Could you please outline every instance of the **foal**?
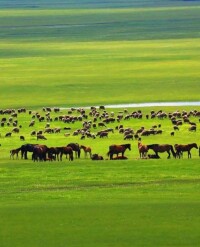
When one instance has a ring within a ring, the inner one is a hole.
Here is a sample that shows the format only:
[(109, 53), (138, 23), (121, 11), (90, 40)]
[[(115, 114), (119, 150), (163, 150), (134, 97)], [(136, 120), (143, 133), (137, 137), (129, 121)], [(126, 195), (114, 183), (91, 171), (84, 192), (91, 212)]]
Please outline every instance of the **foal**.
[(15, 149), (14, 149), (10, 151), (10, 159), (13, 158), (14, 159), (15, 154), (18, 160), (18, 153), (20, 152), (21, 148), (22, 147)]
[(91, 159), (92, 153), (92, 151), (90, 147), (87, 147), (82, 145), (81, 144), (80, 149), (83, 149), (85, 154), (85, 159), (87, 157), (87, 153), (89, 153)]
[(148, 148), (147, 145), (144, 145), (140, 142), (138, 142), (138, 148), (140, 156), (140, 158), (146, 158), (147, 152), (148, 152)]

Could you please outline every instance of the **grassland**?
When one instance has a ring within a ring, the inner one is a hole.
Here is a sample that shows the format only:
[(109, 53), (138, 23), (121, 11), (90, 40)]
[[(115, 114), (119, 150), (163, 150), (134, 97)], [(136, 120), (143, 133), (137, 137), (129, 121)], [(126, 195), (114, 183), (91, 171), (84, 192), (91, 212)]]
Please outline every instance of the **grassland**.
[[(43, 106), (79, 106), (118, 103), (163, 101), (182, 101), (187, 100), (192, 101), (199, 100), (199, 59), (200, 55), (199, 42), (200, 33), (199, 24), (200, 6), (174, 6), (169, 7), (143, 8), (91, 9), (61, 9), (53, 10), (49, 9), (1, 10), (0, 15), (0, 56), (1, 78), (0, 86), (2, 103), (2, 107), (14, 107), (25, 106), (36, 108)], [(25, 100), (24, 95), (29, 96), (29, 101)]]
[[(67, 125), (61, 122), (52, 122), (51, 127), (62, 127), (61, 134), (45, 134), (47, 141), (36, 141), (36, 137), (31, 137), (30, 133), (33, 129), (38, 130), (44, 129), (46, 123), (36, 121), (34, 128), (28, 127), (31, 117), (28, 113), (22, 114), (17, 118), (22, 127), (19, 134), (13, 134), (10, 139), (3, 137), (6, 132), (11, 131), (12, 127), (1, 128), (2, 139), (1, 137), (0, 186), (0, 216), (3, 223), (0, 227), (0, 238), (1, 246), (9, 247), (14, 245), (19, 247), (28, 246), (58, 246), (101, 246), (158, 246), (198, 246), (199, 238), (199, 159), (197, 150), (192, 150), (192, 159), (188, 161), (186, 153), (183, 160), (167, 159), (167, 154), (163, 153), (160, 160), (143, 160), (139, 159), (136, 140), (130, 141), (133, 150), (125, 152), (129, 160), (123, 161), (111, 161), (107, 159), (108, 146), (114, 143), (124, 143), (123, 136), (117, 132), (109, 134), (109, 139), (90, 139), (80, 140), (80, 136), (74, 136), (64, 137), (64, 127), (71, 127), (70, 133), (82, 126), (81, 122)], [(83, 151), (80, 160), (76, 159), (72, 162), (65, 159), (61, 162), (49, 162), (35, 163), (30, 160), (9, 160), (9, 150), (18, 147), (22, 144), (18, 137), (23, 134), (28, 143), (42, 143), (48, 146), (61, 146), (73, 141), (88, 146), (92, 147), (93, 153), (98, 153), (104, 156), (104, 161), (96, 162), (84, 157)], [(142, 142), (147, 144), (154, 143), (182, 143), (199, 142), (199, 126), (197, 118), (192, 117), (190, 120), (197, 123), (197, 132), (193, 133), (188, 131), (188, 124), (181, 125), (179, 130), (173, 137), (169, 134), (173, 130), (171, 120), (145, 119), (133, 119), (121, 122), (125, 128), (130, 127), (136, 130), (142, 126), (148, 129), (153, 125), (161, 123), (164, 134), (154, 136), (142, 137)], [(142, 109), (144, 115), (150, 112), (150, 108)], [(67, 109), (58, 114), (52, 114), (53, 118), (58, 115), (67, 113)], [(172, 112), (177, 108), (166, 108), (163, 110)], [(117, 123), (107, 125), (114, 129)], [(99, 129), (91, 129), (96, 133)], [(109, 111), (119, 111), (114, 108)], [(130, 112), (135, 109), (128, 109)]]
[[(200, 85), (199, 81), (200, 53), (200, 8), (199, 1), (128, 0), (88, 1), (84, 0), (70, 1), (36, 0), (32, 2), (25, 0), (6, 1), (0, 0), (0, 84), (1, 108), (12, 108), (25, 107), (39, 112), (42, 106), (56, 106), (71, 107), (139, 102), (182, 101), (199, 101)], [(0, 215), (0, 246), (3, 247), (78, 246), (116, 247), (145, 246), (199, 246), (200, 208), (199, 193), (200, 184), (199, 169), (199, 159), (197, 150), (192, 150), (192, 159), (188, 160), (185, 155), (183, 160), (166, 159), (166, 154), (161, 154), (161, 160), (138, 160), (137, 141), (131, 141), (132, 150), (127, 152), (128, 161), (111, 161), (93, 162), (81, 155), (81, 159), (73, 161), (34, 163), (30, 160), (9, 160), (9, 150), (20, 146), (19, 135), (24, 134), (26, 142), (35, 143), (37, 138), (29, 136), (32, 129), (28, 126), (31, 119), (28, 114), (19, 114), (18, 119), (22, 127), (19, 134), (12, 134), (11, 139), (3, 137), (12, 127), (0, 127)], [(152, 125), (160, 123), (164, 131), (162, 135), (143, 137), (143, 143), (183, 143), (198, 142), (200, 137), (198, 118), (191, 118), (197, 125), (197, 133), (188, 132), (188, 125), (184, 124), (174, 137), (170, 136), (172, 126), (169, 120), (132, 120), (124, 122), (125, 126), (137, 129), (143, 126), (149, 129)], [(124, 142), (122, 136), (116, 132), (110, 134), (108, 139), (90, 139), (80, 140), (80, 136), (64, 138), (64, 123), (51, 122), (51, 127), (62, 127), (61, 134), (46, 134), (47, 140), (45, 144), (49, 146), (64, 145), (72, 141), (91, 146), (94, 152), (98, 152), (106, 158), (109, 144)], [(45, 123), (37, 123), (34, 129), (39, 130), (44, 128)], [(71, 128), (71, 132), (81, 127), (81, 123), (75, 123)], [(178, 108), (162, 108), (168, 112)], [(142, 109), (145, 115), (151, 109)], [(114, 128), (116, 123), (108, 126)]]
[(13, 165), (9, 162), (1, 162), (1, 200), (0, 213), (1, 219), (0, 234), (2, 247), (17, 246), (62, 246), (116, 246), (198, 246), (199, 238), (199, 161), (195, 160), (182, 162), (163, 160), (162, 164), (156, 161), (148, 162), (139, 160), (120, 163), (115, 161), (111, 162), (95, 163), (78, 161), (73, 164), (66, 163), (36, 164), (17, 162)]

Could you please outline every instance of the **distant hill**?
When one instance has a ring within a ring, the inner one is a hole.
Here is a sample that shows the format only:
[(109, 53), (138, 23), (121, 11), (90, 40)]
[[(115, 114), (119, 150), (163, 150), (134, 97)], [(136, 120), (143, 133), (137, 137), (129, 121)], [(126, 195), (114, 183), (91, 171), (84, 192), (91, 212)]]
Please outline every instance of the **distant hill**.
[(194, 5), (199, 4), (200, 0), (57, 0), (59, 1), (51, 0), (36, 0), (32, 1), (28, 0), (0, 0), (0, 8), (55, 8), (113, 8), (146, 7), (153, 7), (158, 6), (156, 7), (169, 6)]

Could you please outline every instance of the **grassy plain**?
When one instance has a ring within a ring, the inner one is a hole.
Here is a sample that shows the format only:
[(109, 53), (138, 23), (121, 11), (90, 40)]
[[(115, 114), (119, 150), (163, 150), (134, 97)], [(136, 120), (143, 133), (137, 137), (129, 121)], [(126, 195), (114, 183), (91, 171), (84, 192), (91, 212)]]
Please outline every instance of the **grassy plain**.
[[(199, 100), (200, 85), (199, 81), (200, 51), (200, 7), (198, 1), (143, 0), (123, 1), (87, 1), (83, 0), (69, 1), (38, 0), (31, 2), (27, 0), (19, 1), (8, 1), (0, 0), (0, 84), (1, 108), (11, 108), (24, 107), (38, 111), (43, 106), (57, 106), (72, 107), (136, 102), (173, 101), (192, 101)], [(131, 141), (132, 149), (126, 153), (128, 160), (123, 162), (105, 160), (99, 163), (93, 162), (81, 156), (80, 160), (36, 164), (31, 161), (9, 160), (9, 150), (20, 146), (19, 135), (23, 134), (27, 142), (36, 143), (36, 138), (30, 137), (30, 116), (21, 114), (18, 118), (22, 126), (19, 134), (15, 134), (9, 139), (4, 138), (5, 133), (11, 130), (11, 127), (0, 127), (1, 138), (0, 157), (0, 247), (81, 246), (111, 246), (115, 247), (136, 246), (199, 246), (200, 238), (199, 189), (200, 185), (199, 168), (199, 159), (197, 150), (192, 150), (192, 159), (188, 160), (185, 155), (183, 160), (166, 159), (166, 154), (161, 154), (161, 160), (138, 160), (137, 141)], [(186, 123), (174, 137), (170, 136), (172, 126), (169, 120), (131, 120), (124, 123), (128, 127), (136, 129), (142, 126), (149, 128), (155, 124), (162, 123), (163, 135), (142, 138), (143, 143), (185, 143), (198, 142), (200, 136), (198, 119), (192, 118), (198, 125), (196, 134), (189, 132)], [(108, 139), (82, 140), (82, 144), (91, 146), (93, 150), (105, 156), (110, 144), (124, 142), (122, 136), (115, 132)], [(47, 146), (64, 145), (72, 141), (80, 142), (80, 137), (64, 137), (63, 129), (60, 135), (47, 135)], [(45, 123), (37, 123), (34, 128), (38, 130), (44, 128)], [(64, 123), (51, 123), (52, 127), (64, 127)], [(82, 123), (77, 123), (72, 126), (72, 131), (80, 127)], [(164, 108), (168, 112), (178, 108)], [(150, 109), (142, 109), (146, 114)], [(108, 127), (115, 127), (115, 123)]]
[(185, 160), (180, 162), (164, 159), (161, 161), (149, 161), (143, 160), (122, 162), (112, 161), (114, 162), (104, 161), (100, 163), (79, 161), (69, 164), (69, 162), (45, 164), (35, 164), (27, 162), (15, 162), (1, 161), (1, 184), (0, 213), (1, 219), (0, 234), (2, 247), (14, 246), (66, 246), (121, 246), (198, 246), (199, 240), (199, 171), (199, 161), (194, 159), (189, 161)]
[(183, 4), (182, 6), (139, 8), (91, 9), (58, 9), (54, 10), (48, 9), (9, 9), (0, 11), (0, 57), (1, 79), (0, 87), (2, 103), (2, 107), (14, 107), (25, 106), (36, 108), (43, 106), (79, 106), (118, 103), (163, 101), (182, 101), (187, 100), (192, 101), (199, 100), (200, 85), (199, 80), (199, 60), (200, 55), (199, 43), (200, 34), (199, 21), (200, 6), (187, 6)]
[[(67, 125), (61, 122), (52, 122), (51, 127), (62, 127), (61, 134), (45, 134), (47, 141), (36, 141), (36, 137), (31, 137), (30, 133), (33, 129), (38, 130), (44, 129), (46, 122), (38, 123), (32, 128), (28, 127), (32, 117), (27, 114), (19, 114), (18, 120), (22, 127), (19, 134), (15, 134), (9, 139), (3, 137), (6, 132), (10, 131), (12, 127), (1, 128), (2, 139), (1, 137), (0, 186), (0, 216), (3, 223), (0, 227), (0, 238), (1, 246), (9, 247), (14, 245), (19, 247), (28, 246), (66, 246), (110, 246), (198, 246), (199, 238), (199, 191), (200, 183), (198, 150), (192, 150), (192, 159), (188, 161), (186, 153), (184, 159), (178, 160), (173, 159), (167, 160), (167, 154), (163, 153), (160, 160), (140, 160), (137, 148), (137, 140), (129, 141), (132, 147), (132, 151), (126, 151), (127, 161), (108, 161), (106, 155), (109, 145), (116, 143), (128, 143), (123, 140), (123, 135), (117, 132), (109, 134), (109, 139), (90, 139), (80, 140), (80, 136), (64, 137), (64, 126), (71, 127), (70, 133), (82, 126), (81, 122)], [(34, 163), (30, 160), (9, 160), (9, 150), (21, 146), (22, 142), (18, 139), (23, 133), (28, 143), (43, 143), (49, 146), (63, 146), (70, 142), (75, 142), (92, 147), (93, 153), (98, 153), (104, 156), (104, 161), (96, 162), (84, 157), (83, 151), (80, 160), (58, 162)], [(155, 119), (144, 120), (133, 119), (122, 122), (125, 128), (131, 127), (135, 130), (143, 126), (147, 129), (156, 124), (162, 124), (163, 135), (143, 137), (142, 141), (147, 144), (154, 143), (183, 143), (198, 142), (200, 136), (198, 118), (190, 118), (190, 120), (197, 123), (197, 132), (193, 133), (188, 131), (188, 123), (180, 127), (180, 131), (176, 132), (174, 138), (169, 134), (173, 129), (170, 119), (161, 120)], [(52, 114), (53, 119), (56, 115), (66, 114), (68, 110), (62, 110), (61, 114)], [(150, 108), (142, 109), (144, 115), (150, 112)], [(163, 109), (167, 111), (174, 111), (176, 107)], [(114, 129), (117, 123), (106, 125)], [(98, 129), (91, 129), (96, 133)], [(116, 108), (109, 111), (118, 111)], [(136, 109), (127, 109), (131, 112)], [(189, 110), (189, 106), (183, 109)]]

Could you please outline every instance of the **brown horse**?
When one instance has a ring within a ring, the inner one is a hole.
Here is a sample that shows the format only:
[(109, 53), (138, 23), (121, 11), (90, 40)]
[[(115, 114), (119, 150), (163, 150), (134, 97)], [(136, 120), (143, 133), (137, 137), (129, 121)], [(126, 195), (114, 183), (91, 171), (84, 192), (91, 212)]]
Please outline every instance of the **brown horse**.
[(109, 146), (109, 153), (108, 151), (107, 156), (110, 156), (110, 160), (114, 159), (113, 158), (113, 155), (116, 154), (117, 154), (118, 157), (119, 153), (123, 154), (122, 155), (123, 157), (126, 150), (127, 149), (131, 150), (131, 144), (122, 144), (120, 145), (113, 145)]
[(14, 159), (15, 154), (17, 159), (18, 159), (18, 155), (21, 150), (21, 146), (20, 148), (14, 149), (10, 151), (10, 159), (13, 158)]
[(33, 148), (32, 159), (34, 162), (37, 161), (46, 161), (46, 156), (48, 149), (49, 148), (45, 145), (35, 145)]
[(144, 145), (140, 142), (138, 142), (138, 148), (140, 156), (140, 158), (145, 158), (147, 154), (148, 150), (148, 149), (147, 145)]
[(69, 146), (67, 147), (59, 147), (60, 153), (60, 161), (62, 161), (62, 158), (63, 154), (68, 155), (69, 153), (69, 161), (73, 161), (73, 149)]
[(87, 147), (82, 145), (81, 144), (80, 149), (83, 149), (85, 154), (85, 159), (87, 157), (87, 153), (89, 153), (91, 159), (92, 151), (90, 147)]
[(177, 158), (178, 156), (180, 160), (181, 157), (183, 157), (183, 152), (188, 152), (188, 159), (191, 158), (191, 149), (194, 148), (198, 149), (198, 147), (196, 143), (192, 143), (190, 144), (183, 145), (179, 144), (175, 144), (174, 146), (176, 151)]
[(174, 150), (172, 145), (168, 144), (161, 144), (163, 145), (157, 144), (150, 144), (152, 145), (147, 145), (148, 150), (149, 149), (152, 149), (155, 153), (157, 157), (159, 152), (161, 153), (166, 152), (168, 153), (168, 157), (167, 158), (169, 159), (171, 155), (170, 152), (171, 151), (174, 158), (176, 158), (176, 154)]

